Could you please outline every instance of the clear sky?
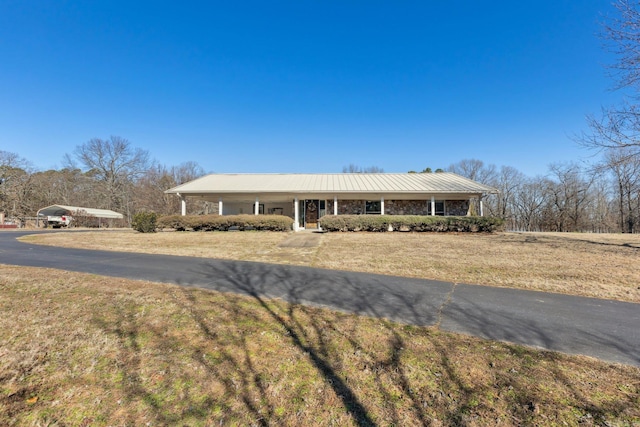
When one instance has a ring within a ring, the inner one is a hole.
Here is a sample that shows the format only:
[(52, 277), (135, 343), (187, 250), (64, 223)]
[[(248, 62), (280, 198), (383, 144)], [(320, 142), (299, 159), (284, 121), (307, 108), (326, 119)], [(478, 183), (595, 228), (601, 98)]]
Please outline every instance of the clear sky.
[(92, 138), (125, 137), (136, 147), (146, 149), (158, 162), (171, 166), (193, 159), (209, 172), (341, 172), (344, 165), (377, 166), (389, 172), (445, 167), (467, 157), (514, 167), (528, 175), (545, 174), (549, 163), (589, 160), (590, 154), (576, 145), (571, 136), (586, 129), (585, 116), (618, 99), (604, 66), (613, 61), (598, 36), (605, 17), (614, 13), (610, 0), (479, 1), (475, 0), (358, 1), (317, 0), (275, 1), (82, 1), (0, 0), (0, 150), (16, 152), (42, 170), (62, 166), (62, 156)]

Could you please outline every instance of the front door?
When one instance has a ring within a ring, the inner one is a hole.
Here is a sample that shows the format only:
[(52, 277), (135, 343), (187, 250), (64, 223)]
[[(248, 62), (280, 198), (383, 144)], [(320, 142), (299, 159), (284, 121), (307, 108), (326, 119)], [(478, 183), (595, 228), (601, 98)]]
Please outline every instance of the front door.
[(318, 229), (319, 210), (319, 206), (318, 200), (305, 200), (305, 229)]
[(311, 200), (307, 199), (299, 202), (300, 227), (307, 229), (318, 229), (318, 219), (325, 215), (326, 205), (325, 200)]

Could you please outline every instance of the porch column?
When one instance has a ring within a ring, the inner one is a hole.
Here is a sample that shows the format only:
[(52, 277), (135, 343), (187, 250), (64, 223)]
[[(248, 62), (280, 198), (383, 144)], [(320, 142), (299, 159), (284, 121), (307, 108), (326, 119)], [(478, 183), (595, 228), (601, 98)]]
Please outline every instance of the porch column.
[(257, 196), (256, 199), (254, 209), (254, 215), (258, 215), (259, 213), (259, 199)]
[(431, 198), (431, 215), (434, 216), (435, 216), (435, 198), (433, 195)]
[(480, 195), (479, 198), (479, 214), (482, 218), (484, 216), (483, 213), (483, 204), (482, 195)]
[(186, 200), (181, 194), (177, 193), (178, 197), (180, 198), (181, 204), (181, 214), (182, 216), (186, 216)]
[(218, 203), (218, 213), (219, 215), (223, 215), (223, 201), (221, 197), (220, 196)]
[(338, 215), (338, 201), (337, 196), (334, 196), (333, 211), (333, 216)]
[(384, 215), (385, 214), (385, 210), (384, 197), (381, 197), (381, 215)]
[(298, 231), (299, 227), (299, 204), (298, 197), (294, 197), (294, 223), (293, 227), (294, 231)]

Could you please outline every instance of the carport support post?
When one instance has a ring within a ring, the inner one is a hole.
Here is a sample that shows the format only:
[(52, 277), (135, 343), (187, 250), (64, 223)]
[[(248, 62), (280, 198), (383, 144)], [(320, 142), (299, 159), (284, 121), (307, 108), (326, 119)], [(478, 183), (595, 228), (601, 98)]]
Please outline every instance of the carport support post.
[(293, 227), (294, 231), (298, 231), (299, 229), (299, 204), (298, 197), (294, 197), (294, 222)]
[(431, 215), (434, 216), (435, 216), (435, 198), (433, 195), (431, 198)]
[(333, 210), (333, 214), (334, 216), (338, 215), (338, 200), (337, 196), (334, 196)]
[(257, 196), (256, 199), (254, 209), (254, 215), (258, 215), (259, 213), (259, 199)]
[(223, 215), (223, 202), (222, 198), (219, 198), (218, 205), (218, 215)]

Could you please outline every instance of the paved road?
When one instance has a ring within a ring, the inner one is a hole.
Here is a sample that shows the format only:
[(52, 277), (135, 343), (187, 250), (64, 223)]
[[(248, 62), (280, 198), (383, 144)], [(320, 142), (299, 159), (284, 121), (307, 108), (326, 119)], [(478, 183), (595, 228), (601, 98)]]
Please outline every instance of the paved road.
[(475, 285), (469, 285), (291, 266), (185, 257), (139, 254), (59, 248), (21, 243), (15, 238), (32, 232), (0, 232), (0, 263), (39, 267), (49, 267), (73, 271), (199, 287), (214, 290), (279, 298), (295, 303), (302, 303), (419, 325), (438, 325), (443, 330), (533, 346), (567, 353), (588, 355), (608, 361), (640, 366), (640, 304)]

